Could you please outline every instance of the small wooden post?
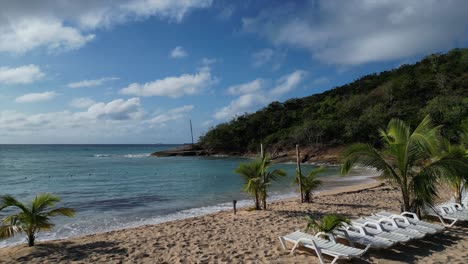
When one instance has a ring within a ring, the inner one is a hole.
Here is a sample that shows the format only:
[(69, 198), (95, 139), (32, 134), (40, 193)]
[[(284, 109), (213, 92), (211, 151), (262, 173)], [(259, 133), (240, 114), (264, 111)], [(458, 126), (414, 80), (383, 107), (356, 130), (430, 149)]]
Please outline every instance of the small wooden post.
[(260, 144), (260, 156), (263, 160), (264, 156), (263, 144)]
[(296, 148), (297, 164), (297, 168), (298, 178), (300, 189), (301, 203), (305, 202), (304, 201), (303, 192), (302, 181), (302, 177), (300, 161), (300, 155), (299, 146), (300, 145), (296, 144)]
[(235, 216), (237, 211), (236, 206), (237, 200), (233, 200), (233, 210)]

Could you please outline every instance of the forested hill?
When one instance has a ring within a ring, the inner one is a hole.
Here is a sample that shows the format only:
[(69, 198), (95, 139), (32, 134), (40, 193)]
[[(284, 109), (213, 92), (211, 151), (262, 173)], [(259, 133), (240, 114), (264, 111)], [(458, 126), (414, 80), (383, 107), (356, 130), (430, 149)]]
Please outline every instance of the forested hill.
[(425, 115), (430, 114), (435, 122), (442, 125), (445, 136), (454, 139), (460, 129), (468, 127), (468, 49), (455, 49), (446, 54), (430, 55), (414, 65), (405, 65), (393, 70), (365, 76), (353, 82), (322, 93), (302, 98), (291, 99), (284, 102), (274, 102), (257, 112), (240, 116), (227, 123), (220, 124), (208, 131), (204, 136), (200, 137), (199, 144), (203, 149), (229, 153), (243, 153), (257, 150), (261, 142), (271, 149), (280, 147), (293, 148), (296, 143), (303, 145), (312, 145), (316, 144), (335, 145), (363, 142), (378, 144), (378, 128), (384, 128), (391, 118), (399, 118), (409, 122), (414, 127)]

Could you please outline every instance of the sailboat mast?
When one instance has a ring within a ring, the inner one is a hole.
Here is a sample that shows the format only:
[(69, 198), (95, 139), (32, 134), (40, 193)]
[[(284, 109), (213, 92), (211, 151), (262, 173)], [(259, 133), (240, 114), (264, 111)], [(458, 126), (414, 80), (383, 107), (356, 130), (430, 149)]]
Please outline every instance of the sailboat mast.
[(192, 123), (190, 118), (190, 128), (191, 134), (192, 144), (192, 148), (194, 144), (193, 134)]

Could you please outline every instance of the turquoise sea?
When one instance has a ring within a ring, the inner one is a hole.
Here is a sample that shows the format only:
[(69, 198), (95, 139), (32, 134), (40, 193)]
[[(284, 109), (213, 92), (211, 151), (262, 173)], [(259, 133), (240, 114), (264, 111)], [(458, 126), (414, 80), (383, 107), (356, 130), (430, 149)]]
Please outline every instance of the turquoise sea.
[[(73, 218), (55, 218), (56, 227), (53, 231), (39, 234), (38, 240), (47, 240), (100, 232), (191, 217), (232, 208), (232, 200), (238, 200), (238, 206), (247, 206), (252, 204), (251, 199), (241, 192), (242, 183), (241, 178), (232, 171), (241, 163), (249, 160), (241, 158), (223, 157), (170, 157), (160, 158), (148, 156), (151, 152), (176, 147), (173, 145), (0, 145), (0, 195), (11, 194), (23, 201), (31, 200), (37, 193), (51, 192), (58, 195), (63, 199), (60, 205), (75, 208), (78, 214)], [(323, 188), (327, 189), (370, 181), (371, 172), (363, 170), (355, 171), (351, 176), (338, 177), (338, 167), (330, 167), (322, 177), (325, 182)], [(276, 183), (272, 187), (270, 200), (297, 196), (292, 180), (296, 164), (275, 165), (288, 171), (288, 177)], [(12, 239), (0, 241), (0, 247), (25, 241), (23, 235)], [(305, 164), (302, 169), (306, 172), (315, 166)], [(0, 212), (0, 217), (4, 216), (6, 212)]]

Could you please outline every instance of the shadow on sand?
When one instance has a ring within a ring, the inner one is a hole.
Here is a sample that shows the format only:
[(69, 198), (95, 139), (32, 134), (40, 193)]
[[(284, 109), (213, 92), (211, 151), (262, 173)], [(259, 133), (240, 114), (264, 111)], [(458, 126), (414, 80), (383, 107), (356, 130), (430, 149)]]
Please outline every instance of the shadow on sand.
[(84, 244), (75, 244), (71, 242), (63, 242), (58, 244), (46, 243), (41, 243), (36, 245), (33, 252), (25, 256), (23, 256), (17, 259), (18, 262), (28, 262), (36, 258), (42, 258), (46, 257), (53, 262), (60, 262), (77, 261), (89, 259), (91, 255), (109, 255), (109, 257), (117, 257), (117, 255), (127, 255), (127, 249), (119, 247), (117, 242), (99, 241), (90, 243)]

